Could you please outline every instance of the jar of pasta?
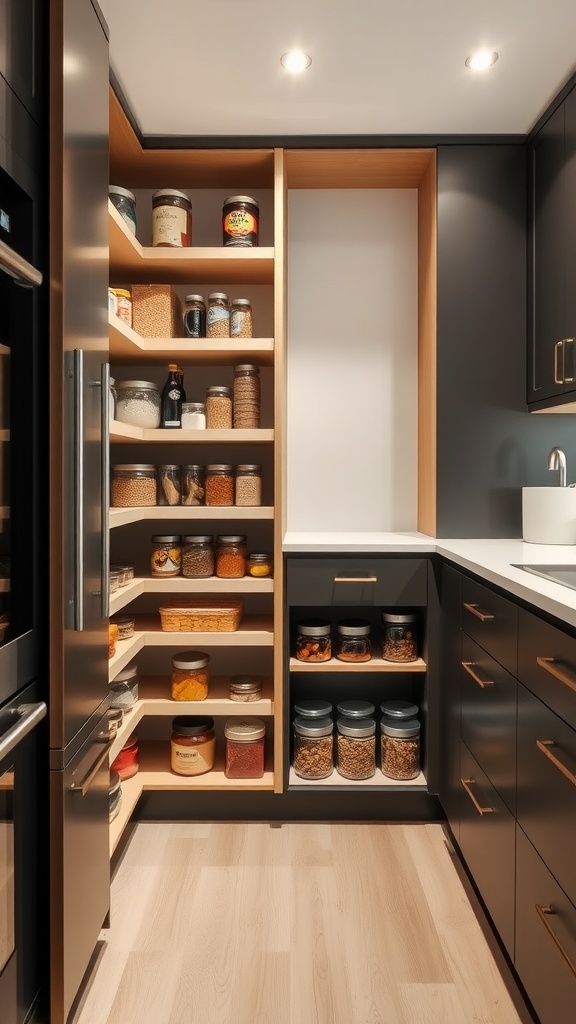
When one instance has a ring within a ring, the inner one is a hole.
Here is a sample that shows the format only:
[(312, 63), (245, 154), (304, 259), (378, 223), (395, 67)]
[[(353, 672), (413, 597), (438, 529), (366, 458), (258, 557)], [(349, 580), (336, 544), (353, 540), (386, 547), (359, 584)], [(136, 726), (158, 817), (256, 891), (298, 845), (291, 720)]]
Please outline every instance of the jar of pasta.
[(152, 546), (151, 559), (151, 575), (154, 577), (167, 578), (181, 575), (182, 544), (180, 535), (153, 535), (151, 539)]
[(171, 696), (173, 700), (188, 701), (203, 701), (207, 696), (210, 682), (209, 655), (199, 651), (186, 651), (172, 656)]
[(216, 541), (216, 576), (220, 578), (240, 578), (245, 575), (246, 565), (246, 535), (218, 535)]

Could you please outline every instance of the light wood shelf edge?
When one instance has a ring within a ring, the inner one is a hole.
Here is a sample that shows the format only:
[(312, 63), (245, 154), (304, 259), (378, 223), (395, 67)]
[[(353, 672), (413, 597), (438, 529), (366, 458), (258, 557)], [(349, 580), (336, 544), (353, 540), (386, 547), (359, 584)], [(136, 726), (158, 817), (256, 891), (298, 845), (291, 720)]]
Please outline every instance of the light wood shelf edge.
[(169, 429), (150, 429), (133, 426), (114, 420), (110, 424), (110, 443), (123, 443), (128, 442), (169, 444), (198, 442), (207, 444), (218, 443), (271, 443), (274, 439), (274, 429), (234, 429), (204, 430), (179, 428)]
[(142, 337), (115, 314), (109, 313), (110, 358), (117, 361), (125, 360), (142, 362), (153, 361), (165, 362), (167, 356), (183, 359), (188, 362), (212, 364), (231, 363), (250, 357), (266, 365), (272, 364), (274, 348), (274, 338), (226, 339), (215, 343), (212, 339), (166, 338)]
[(403, 674), (416, 673), (424, 673), (428, 670), (426, 662), (420, 657), (415, 662), (401, 663), (393, 663), (374, 656), (370, 661), (362, 663), (346, 663), (333, 658), (326, 662), (307, 664), (291, 656), (289, 665), (291, 673), (325, 674), (330, 673), (355, 673), (364, 674), (399, 673)]
[(203, 579), (190, 579), (183, 577), (176, 577), (164, 580), (157, 578), (137, 578), (113, 594), (110, 599), (110, 613), (114, 615), (143, 594), (183, 594), (188, 596), (198, 594), (220, 595), (233, 594), (252, 594), (273, 593), (273, 579), (256, 579), (248, 576), (237, 579), (222, 579), (215, 577)]
[(421, 771), (416, 779), (407, 781), (395, 780), (388, 778), (377, 767), (375, 774), (370, 779), (356, 781), (346, 779), (339, 775), (335, 769), (329, 778), (318, 780), (308, 780), (300, 778), (291, 766), (289, 774), (289, 788), (312, 788), (316, 789), (320, 788), (328, 790), (336, 788), (340, 789), (344, 787), (351, 790), (363, 788), (378, 790), (399, 790), (404, 791), (427, 792), (427, 780)]
[(111, 529), (121, 526), (143, 521), (163, 520), (196, 521), (239, 520), (272, 520), (274, 516), (274, 508), (270, 506), (247, 507), (233, 506), (200, 506), (196, 507), (176, 506), (172, 507), (160, 506), (112, 508), (109, 511), (109, 524)]

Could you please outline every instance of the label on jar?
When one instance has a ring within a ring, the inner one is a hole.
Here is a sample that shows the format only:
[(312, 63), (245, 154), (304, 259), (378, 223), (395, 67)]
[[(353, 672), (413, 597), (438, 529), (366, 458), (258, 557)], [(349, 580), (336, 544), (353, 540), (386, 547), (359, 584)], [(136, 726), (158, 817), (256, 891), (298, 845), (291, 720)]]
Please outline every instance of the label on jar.
[(201, 774), (212, 769), (214, 762), (215, 740), (210, 740), (197, 746), (183, 745), (172, 739), (171, 750), (171, 766), (173, 771), (178, 774), (191, 776)]
[(169, 245), (175, 247), (182, 247), (190, 245), (188, 234), (188, 212), (175, 206), (156, 207), (152, 212), (152, 245)]
[(151, 557), (151, 575), (158, 576), (168, 575), (172, 576), (180, 574), (182, 549), (177, 547), (171, 548), (158, 547), (153, 550)]
[(203, 317), (203, 312), (199, 309), (190, 309), (185, 312), (184, 317), (184, 328), (187, 337), (196, 338), (202, 337)]
[(215, 323), (219, 322), (228, 321), (230, 317), (230, 310), (217, 306), (210, 306), (207, 311), (207, 322), (208, 328), (212, 327)]
[(255, 217), (248, 211), (244, 209), (230, 211), (225, 215), (223, 224), (224, 232), (233, 238), (244, 238), (249, 235), (256, 236), (258, 229), (258, 223)]

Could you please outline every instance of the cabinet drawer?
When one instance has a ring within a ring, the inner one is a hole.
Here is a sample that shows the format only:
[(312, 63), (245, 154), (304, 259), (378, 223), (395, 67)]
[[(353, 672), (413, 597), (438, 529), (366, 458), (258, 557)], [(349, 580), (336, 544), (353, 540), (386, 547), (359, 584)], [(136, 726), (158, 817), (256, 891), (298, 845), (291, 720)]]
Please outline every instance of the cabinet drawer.
[[(517, 849), (516, 942), (515, 965), (522, 982), (542, 1024), (574, 1024), (576, 997), (576, 909), (559, 886), (521, 829), (517, 827)], [(544, 913), (549, 908), (553, 913)]]
[(287, 562), (287, 599), (289, 605), (349, 606), (353, 605), (376, 606), (425, 606), (427, 599), (427, 559), (418, 559), (373, 557), (353, 558), (344, 556), (326, 559), (306, 558), (290, 558)]
[(512, 674), (517, 675), (517, 606), (476, 581), (464, 577), (462, 583), (462, 613), (461, 624), (464, 631)]
[(518, 678), (547, 705), (574, 728), (576, 728), (576, 639), (525, 610), (519, 610)]
[(461, 735), (468, 748), (511, 811), (515, 813), (516, 797), (516, 721), (517, 681), (500, 665), (463, 632), (462, 640), (461, 717)]
[(576, 903), (576, 733), (519, 683), (518, 690), (518, 771), (517, 818), (523, 829), (569, 897)]
[(514, 950), (514, 892), (515, 870), (515, 819), (488, 780), (464, 743), (461, 743), (461, 813), (459, 843), (462, 853), (499, 934), (512, 958)]

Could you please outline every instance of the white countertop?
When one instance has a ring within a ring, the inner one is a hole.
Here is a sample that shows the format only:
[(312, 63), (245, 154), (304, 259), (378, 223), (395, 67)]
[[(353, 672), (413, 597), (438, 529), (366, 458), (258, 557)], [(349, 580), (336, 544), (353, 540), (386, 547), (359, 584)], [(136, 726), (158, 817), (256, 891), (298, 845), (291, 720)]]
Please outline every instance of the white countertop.
[(571, 625), (576, 627), (576, 590), (544, 579), (514, 566), (518, 564), (543, 565), (576, 565), (576, 545), (541, 545), (526, 543), (519, 539), (437, 539), (418, 533), (286, 533), (284, 549), (288, 553), (397, 553), (424, 553), (436, 552), (482, 578), (506, 590), (512, 595), (521, 599)]

